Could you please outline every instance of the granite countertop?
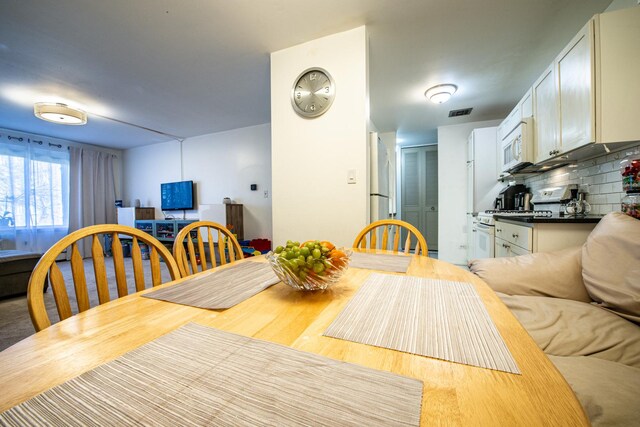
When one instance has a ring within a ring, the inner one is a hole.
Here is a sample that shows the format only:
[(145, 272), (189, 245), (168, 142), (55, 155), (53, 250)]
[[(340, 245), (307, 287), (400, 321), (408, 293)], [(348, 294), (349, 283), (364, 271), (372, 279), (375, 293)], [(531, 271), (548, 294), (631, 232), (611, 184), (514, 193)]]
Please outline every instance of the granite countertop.
[(512, 222), (527, 223), (598, 223), (603, 217), (603, 215), (597, 215), (575, 216), (568, 215), (560, 216), (556, 214), (550, 217), (517, 216), (513, 216), (494, 214), (494, 219), (504, 220), (508, 220)]

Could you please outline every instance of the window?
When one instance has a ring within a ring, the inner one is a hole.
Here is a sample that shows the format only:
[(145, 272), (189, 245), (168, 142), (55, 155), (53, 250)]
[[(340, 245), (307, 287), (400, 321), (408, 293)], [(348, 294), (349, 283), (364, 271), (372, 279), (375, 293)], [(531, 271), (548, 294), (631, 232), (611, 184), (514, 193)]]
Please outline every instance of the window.
[(0, 218), (10, 218), (11, 224), (18, 228), (51, 228), (55, 227), (68, 228), (69, 159), (69, 154), (67, 149), (48, 150), (27, 139), (27, 142), (13, 143), (0, 143)]

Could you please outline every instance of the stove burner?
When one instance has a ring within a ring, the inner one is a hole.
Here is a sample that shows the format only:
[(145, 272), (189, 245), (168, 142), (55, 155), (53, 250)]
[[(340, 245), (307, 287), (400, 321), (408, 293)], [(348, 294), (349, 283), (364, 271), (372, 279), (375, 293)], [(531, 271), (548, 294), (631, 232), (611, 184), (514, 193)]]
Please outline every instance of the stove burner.
[(519, 216), (544, 217), (549, 217), (553, 216), (553, 212), (549, 210), (486, 210), (483, 214), (492, 215)]

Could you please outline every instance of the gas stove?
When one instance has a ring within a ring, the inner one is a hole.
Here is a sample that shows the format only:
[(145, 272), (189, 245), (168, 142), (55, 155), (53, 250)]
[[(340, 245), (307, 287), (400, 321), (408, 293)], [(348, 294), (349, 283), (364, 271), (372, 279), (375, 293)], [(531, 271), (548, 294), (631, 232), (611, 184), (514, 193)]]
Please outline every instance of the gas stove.
[(553, 212), (549, 210), (485, 210), (484, 214), (496, 215), (515, 216), (522, 216), (545, 217), (551, 217), (553, 214)]
[(549, 210), (486, 210), (486, 211), (478, 213), (477, 217), (479, 223), (491, 226), (495, 225), (494, 215), (506, 216), (519, 217), (549, 217), (553, 216), (553, 212)]

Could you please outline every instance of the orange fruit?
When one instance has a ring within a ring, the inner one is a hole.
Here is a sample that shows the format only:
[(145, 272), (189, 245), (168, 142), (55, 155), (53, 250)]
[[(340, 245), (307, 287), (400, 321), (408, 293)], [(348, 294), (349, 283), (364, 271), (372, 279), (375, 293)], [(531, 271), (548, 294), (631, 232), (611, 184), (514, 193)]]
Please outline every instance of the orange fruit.
[(325, 246), (330, 250), (331, 250), (335, 249), (335, 245), (328, 241), (322, 241), (319, 243), (323, 246)]

